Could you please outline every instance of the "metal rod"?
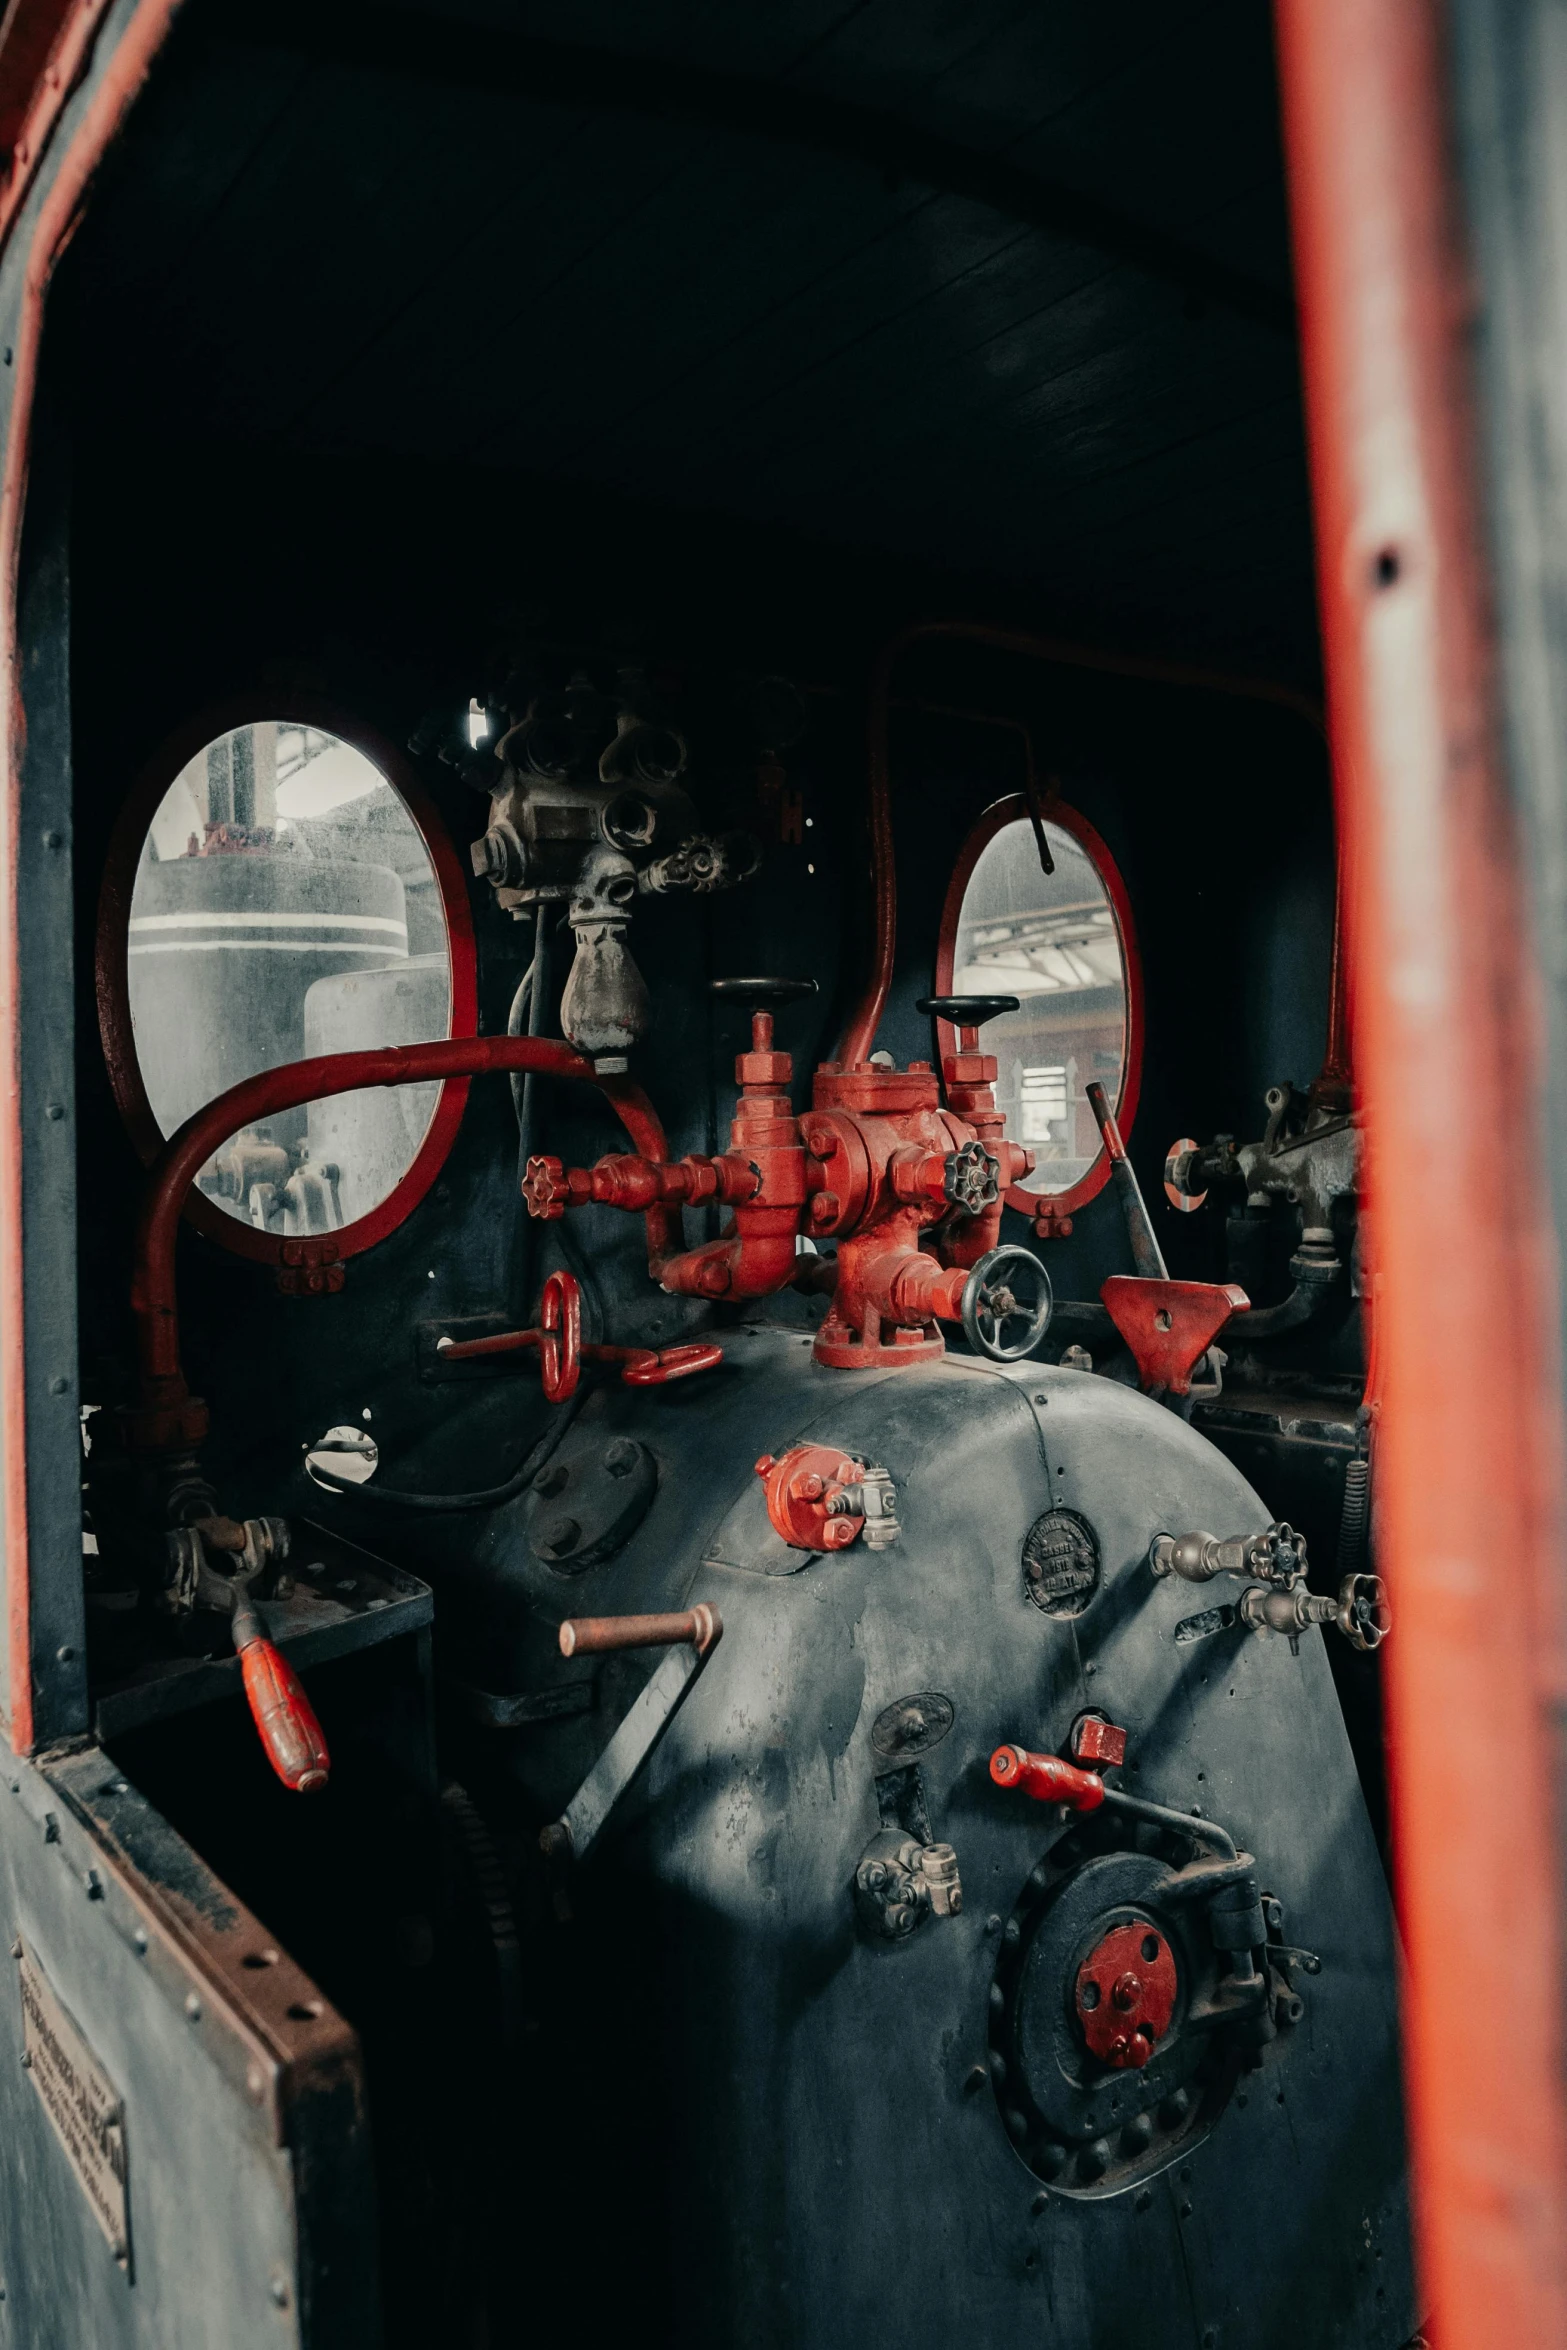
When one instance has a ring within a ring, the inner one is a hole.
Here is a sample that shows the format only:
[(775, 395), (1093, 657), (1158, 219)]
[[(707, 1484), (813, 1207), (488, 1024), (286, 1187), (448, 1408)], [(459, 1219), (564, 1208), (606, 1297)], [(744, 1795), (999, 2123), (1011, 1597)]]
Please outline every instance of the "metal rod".
[(1141, 1276), (1164, 1281), (1170, 1277), (1134, 1170), (1129, 1160), (1103, 1085), (1091, 1080), (1085, 1092), (1098, 1124), (1110, 1162), (1112, 1178), (1120, 1199), (1136, 1270)]
[(702, 1603), (689, 1612), (568, 1619), (560, 1627), (559, 1641), (562, 1655), (605, 1653), (655, 1646), (688, 1645), (705, 1654), (722, 1635), (722, 1622), (717, 1610)]

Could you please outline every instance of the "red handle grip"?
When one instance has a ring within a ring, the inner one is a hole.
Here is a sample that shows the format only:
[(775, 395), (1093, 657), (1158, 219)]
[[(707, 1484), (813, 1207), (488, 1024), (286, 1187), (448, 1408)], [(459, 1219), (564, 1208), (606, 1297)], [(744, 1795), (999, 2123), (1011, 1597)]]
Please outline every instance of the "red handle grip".
[(555, 1404), (566, 1400), (575, 1392), (580, 1380), (582, 1352), (581, 1331), (581, 1293), (579, 1284), (570, 1272), (554, 1271), (546, 1278), (541, 1295), (540, 1326), (541, 1379), (546, 1400)]
[(1014, 1744), (998, 1747), (990, 1759), (990, 1775), (998, 1786), (1020, 1789), (1037, 1801), (1059, 1803), (1084, 1812), (1097, 1808), (1104, 1802), (1105, 1790), (1102, 1779), (1053, 1755), (1032, 1753)]
[(261, 1742), (278, 1777), (294, 1792), (315, 1792), (326, 1786), (331, 1759), (321, 1727), (293, 1667), (266, 1637), (258, 1635), (245, 1641), (239, 1651), (246, 1696)]

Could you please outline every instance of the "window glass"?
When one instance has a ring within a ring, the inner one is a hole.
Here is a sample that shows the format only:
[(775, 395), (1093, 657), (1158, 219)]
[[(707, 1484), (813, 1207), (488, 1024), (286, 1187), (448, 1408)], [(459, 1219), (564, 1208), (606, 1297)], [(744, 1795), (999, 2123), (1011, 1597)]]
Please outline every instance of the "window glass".
[(997, 1100), (1011, 1137), (1033, 1150), (1037, 1165), (1023, 1188), (1052, 1194), (1067, 1191), (1086, 1174), (1100, 1153), (1100, 1136), (1085, 1094), (1090, 1081), (1102, 1082), (1112, 1103), (1119, 1104), (1127, 1064), (1129, 992), (1123, 943), (1106, 883), (1082, 845), (1058, 824), (1046, 821), (1045, 830), (1055, 870), (1044, 874), (1032, 825), (1020, 818), (999, 829), (980, 854), (964, 893), (956, 932), (952, 994), (1016, 994), (1021, 1008), (985, 1024), (981, 1045), (998, 1060)]
[[(451, 994), (445, 917), (433, 862), (403, 798), (366, 756), (333, 734), (282, 719), (244, 725), (213, 741), (176, 776), (155, 813), (139, 859), (130, 914), (128, 992), (138, 1065), (154, 1118), (166, 1137), (197, 1109), (243, 1078), (307, 1056), (439, 1039), (449, 1034)], [(226, 1143), (198, 1176), (201, 1189), (231, 1216), (279, 1235), (331, 1230), (359, 1218), (387, 1197), (415, 1159), (440, 1095), (436, 1085), (346, 1094), (280, 1115)]]

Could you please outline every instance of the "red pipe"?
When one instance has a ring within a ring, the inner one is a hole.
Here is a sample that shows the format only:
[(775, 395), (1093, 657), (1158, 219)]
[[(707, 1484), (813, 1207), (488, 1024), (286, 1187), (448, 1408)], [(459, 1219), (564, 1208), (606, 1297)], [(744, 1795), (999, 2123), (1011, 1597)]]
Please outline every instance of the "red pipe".
[[(253, 1121), (340, 1093), (521, 1069), (598, 1083), (612, 1102), (637, 1149), (662, 1160), (668, 1151), (660, 1120), (641, 1088), (625, 1078), (596, 1078), (591, 1064), (563, 1043), (541, 1038), (499, 1036), (461, 1039), (317, 1057), (265, 1072), (232, 1087), (192, 1116), (172, 1137), (150, 1171), (137, 1233), (131, 1301), (137, 1324), (139, 1362), (145, 1402), (160, 1407), (183, 1397), (175, 1271), (175, 1241), (183, 1204), (197, 1173), (224, 1141)], [(667, 1255), (673, 1242), (667, 1209), (647, 1211), (650, 1258)]]
[[(1377, 1533), (1400, 1630), (1385, 1650), (1394, 1851), (1407, 1965), (1401, 1986), (1421, 2283), (1442, 2350), (1567, 2342), (1567, 2149), (1559, 1769), (1564, 1660), (1562, 1391), (1556, 1339), (1559, 1275), (1543, 1156), (1541, 985), (1495, 703), (1488, 576), (1468, 364), (1476, 306), (1453, 187), (1443, 11), (1429, 0), (1276, 0), (1331, 737), (1345, 869), (1348, 948), (1376, 1269)], [(1487, 1763), (1506, 1748), (1503, 1788)]]
[(1119, 654), (981, 622), (938, 620), (912, 624), (895, 635), (878, 653), (868, 688), (867, 731), (868, 819), (874, 901), (872, 970), (835, 1053), (840, 1065), (865, 1061), (871, 1052), (890, 989), (896, 948), (896, 877), (890, 794), (891, 683), (896, 664), (909, 645), (934, 637), (969, 642), (1051, 664), (1270, 703), (1300, 716), (1321, 732), (1322, 710), (1310, 696), (1286, 685), (1159, 660)]

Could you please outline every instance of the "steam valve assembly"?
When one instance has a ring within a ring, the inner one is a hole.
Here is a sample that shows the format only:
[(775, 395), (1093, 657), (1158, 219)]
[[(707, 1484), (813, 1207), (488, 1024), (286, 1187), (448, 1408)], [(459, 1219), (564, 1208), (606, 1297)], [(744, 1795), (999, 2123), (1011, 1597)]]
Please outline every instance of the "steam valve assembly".
[[(815, 991), (812, 981), (758, 978), (715, 982), (719, 997), (752, 1006), (751, 1046), (735, 1062), (739, 1093), (728, 1152), (659, 1163), (639, 1154), (606, 1156), (590, 1169), (567, 1169), (557, 1157), (531, 1157), (522, 1185), (531, 1214), (549, 1219), (594, 1202), (633, 1212), (706, 1201), (733, 1209), (731, 1228), (718, 1240), (652, 1260), (650, 1270), (669, 1293), (739, 1300), (775, 1294), (796, 1280), (800, 1239), (836, 1241), (832, 1306), (813, 1343), (816, 1361), (838, 1369), (896, 1366), (942, 1355), (941, 1320), (962, 1322), (976, 1348), (994, 1359), (1018, 1359), (1042, 1338), (1052, 1309), (1048, 1275), (1029, 1251), (997, 1248), (1003, 1196), (1033, 1165), (1033, 1154), (1004, 1138), (994, 1100), (995, 1059), (965, 1048), (945, 1061), (948, 1109), (941, 1108), (935, 1072), (920, 1061), (901, 1071), (881, 1058), (817, 1068), (810, 1111), (797, 1118), (791, 1105), (792, 1057), (774, 1046), (773, 1005)], [(973, 1022), (1015, 1005), (1017, 998), (935, 999), (924, 1008)]]

